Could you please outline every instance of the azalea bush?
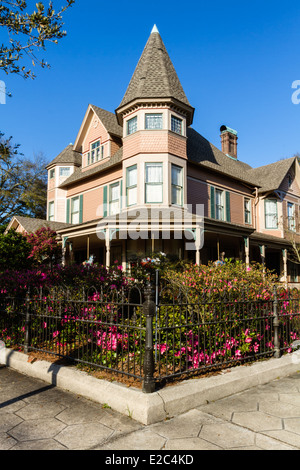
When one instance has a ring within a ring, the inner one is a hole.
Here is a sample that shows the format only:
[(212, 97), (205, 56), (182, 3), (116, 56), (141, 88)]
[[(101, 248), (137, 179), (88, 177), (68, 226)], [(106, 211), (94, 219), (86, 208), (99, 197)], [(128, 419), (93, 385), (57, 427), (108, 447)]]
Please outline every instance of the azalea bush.
[(191, 265), (171, 267), (163, 260), (158, 263), (158, 258), (144, 259), (144, 274), (141, 278), (125, 276), (118, 263), (109, 269), (96, 265), (82, 265), (42, 267), (25, 271), (7, 271), (0, 274), (0, 292), (1, 310), (14, 320), (9, 324), (0, 323), (0, 337), (8, 346), (24, 343), (24, 323), (18, 319), (17, 310), (12, 307), (9, 296), (24, 299), (20, 310), (25, 312), (28, 305), (32, 313), (30, 329), (31, 346), (55, 354), (72, 357), (84, 362), (115, 370), (126, 371), (130, 374), (142, 374), (146, 332), (146, 320), (142, 306), (144, 281), (156, 270), (150, 265), (160, 266), (160, 287), (158, 305), (153, 322), (154, 349), (156, 362), (156, 375), (169, 376), (211, 367), (216, 367), (273, 355), (274, 351), (274, 285), (277, 289), (278, 313), (280, 317), (280, 349), (291, 352), (291, 343), (299, 338), (299, 293), (290, 293), (276, 284), (276, 277), (257, 263), (249, 267), (240, 262), (228, 262), (222, 265), (195, 266)]
[[(190, 266), (184, 271), (165, 270), (164, 277), (166, 283), (161, 292), (159, 313), (156, 333), (158, 337), (157, 348), (160, 364), (165, 366), (164, 370), (166, 374), (209, 366), (221, 365), (227, 363), (273, 354), (274, 348), (273, 310), (274, 288), (278, 289), (276, 277), (259, 264), (248, 266), (241, 262), (228, 262), (223, 265)], [(292, 293), (294, 302), (290, 302), (290, 294), (282, 288), (278, 293), (278, 311), (281, 322), (280, 336), (281, 348), (291, 352), (291, 342), (300, 337), (299, 324), (299, 298), (298, 293)]]

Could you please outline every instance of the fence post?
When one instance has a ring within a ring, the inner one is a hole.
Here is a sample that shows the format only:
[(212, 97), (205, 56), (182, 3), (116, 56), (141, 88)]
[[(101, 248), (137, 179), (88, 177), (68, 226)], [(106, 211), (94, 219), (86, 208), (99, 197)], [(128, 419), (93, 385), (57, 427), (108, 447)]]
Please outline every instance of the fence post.
[(153, 334), (153, 318), (155, 314), (156, 305), (153, 299), (153, 294), (150, 282), (149, 282), (145, 290), (145, 301), (143, 304), (143, 313), (146, 318), (146, 324), (145, 347), (144, 366), (144, 370), (143, 393), (152, 393), (155, 391), (154, 368), (154, 357)]
[(274, 319), (273, 317), (274, 337), (274, 357), (276, 358), (280, 358), (281, 356), (280, 349), (279, 332), (279, 328), (280, 324), (278, 314), (278, 303), (277, 290), (276, 286), (274, 286), (273, 291), (273, 311)]
[(30, 336), (30, 299), (29, 290), (27, 290), (26, 297), (26, 305), (25, 324), (25, 330), (24, 349), (24, 353), (27, 354), (28, 354), (29, 350)]

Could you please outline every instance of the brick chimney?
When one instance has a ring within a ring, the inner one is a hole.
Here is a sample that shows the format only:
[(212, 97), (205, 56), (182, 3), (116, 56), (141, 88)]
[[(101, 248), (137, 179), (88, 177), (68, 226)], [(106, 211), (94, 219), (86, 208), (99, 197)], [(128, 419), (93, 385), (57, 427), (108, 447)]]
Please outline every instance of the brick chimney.
[(236, 131), (224, 125), (222, 125), (220, 129), (221, 135), (222, 152), (226, 154), (228, 156), (232, 158), (237, 159), (237, 139), (238, 141), (237, 133)]

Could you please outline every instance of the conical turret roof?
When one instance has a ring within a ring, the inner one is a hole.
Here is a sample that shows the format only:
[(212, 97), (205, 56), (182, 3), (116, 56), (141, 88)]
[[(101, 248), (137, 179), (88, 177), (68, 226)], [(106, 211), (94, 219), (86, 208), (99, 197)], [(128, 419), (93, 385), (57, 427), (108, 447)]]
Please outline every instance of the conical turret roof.
[(173, 98), (188, 107), (192, 108), (187, 98), (161, 37), (155, 24), (141, 56), (129, 84), (122, 101), (118, 109), (127, 105), (137, 99)]

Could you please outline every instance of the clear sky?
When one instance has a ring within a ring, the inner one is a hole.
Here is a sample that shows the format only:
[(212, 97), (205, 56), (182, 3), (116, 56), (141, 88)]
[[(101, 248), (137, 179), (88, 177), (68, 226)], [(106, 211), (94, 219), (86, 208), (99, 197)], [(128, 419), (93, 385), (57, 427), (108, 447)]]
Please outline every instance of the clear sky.
[[(89, 102), (113, 112), (119, 105), (154, 24), (156, 24), (188, 98), (195, 111), (193, 127), (220, 149), (220, 126), (224, 124), (238, 131), (238, 157), (255, 168), (291, 156), (300, 151), (300, 105), (292, 103), (292, 83), (300, 78), (300, 1), (256, 0), (207, 1), (193, 0), (185, 2), (173, 0), (129, 1), (76, 0), (75, 5), (65, 13), (65, 28), (68, 34), (58, 45), (50, 45), (42, 56), (51, 64), (51, 70), (34, 69), (38, 78), (25, 80), (18, 76), (7, 76), (0, 72), (0, 79), (5, 81), (7, 89), (14, 96), (0, 107), (0, 130), (20, 144), (22, 152), (29, 158), (42, 151), (49, 162), (70, 143), (74, 143)], [(1, 30), (0, 43), (6, 40), (5, 34)], [(53, 2), (55, 6), (62, 4), (61, 0)]]

